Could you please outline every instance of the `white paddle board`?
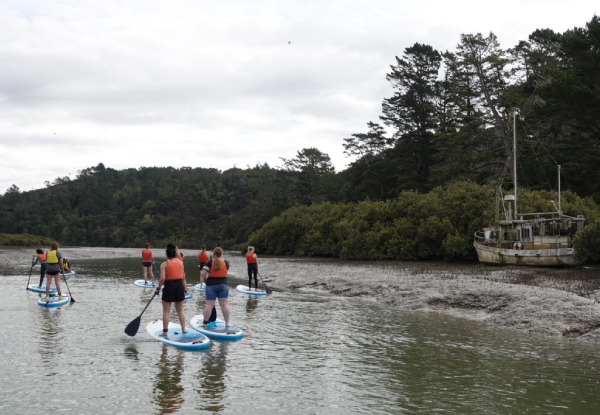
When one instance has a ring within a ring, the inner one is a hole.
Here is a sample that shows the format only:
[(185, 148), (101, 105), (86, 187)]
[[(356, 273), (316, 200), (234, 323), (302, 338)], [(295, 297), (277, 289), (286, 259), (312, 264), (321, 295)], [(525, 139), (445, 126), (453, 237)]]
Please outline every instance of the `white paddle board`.
[(242, 330), (235, 326), (226, 327), (224, 321), (218, 318), (215, 322), (208, 323), (206, 327), (202, 327), (203, 319), (203, 315), (196, 315), (190, 319), (190, 324), (192, 328), (212, 339), (219, 340), (237, 340), (242, 338), (244, 334)]
[(252, 295), (260, 296), (267, 295), (266, 291), (262, 290), (259, 289), (258, 292), (255, 288), (251, 290), (250, 291), (249, 287), (243, 285), (239, 285), (236, 287), (236, 291), (247, 294)]
[(149, 323), (146, 327), (147, 334), (158, 341), (172, 346), (187, 350), (197, 350), (205, 348), (210, 345), (210, 339), (204, 335), (188, 327), (187, 329), (187, 333), (183, 333), (179, 324), (171, 322), (169, 322), (167, 336), (158, 336), (163, 333), (163, 326), (162, 319), (158, 319)]
[(204, 292), (206, 291), (206, 287), (205, 283), (200, 283), (202, 284), (198, 284), (193, 288), (197, 291), (200, 292)]
[(133, 285), (134, 285), (141, 288), (148, 288), (152, 289), (153, 287), (154, 289), (159, 285), (156, 283), (152, 284), (152, 283), (153, 282), (149, 281), (145, 284), (143, 279), (139, 280), (134, 281)]
[(68, 303), (70, 299), (69, 296), (65, 296), (64, 295), (62, 299), (59, 299), (59, 296), (55, 295), (50, 295), (47, 300), (45, 296), (42, 296), (38, 301), (38, 305), (51, 308), (52, 307), (59, 307)]
[[(44, 293), (46, 292), (46, 288), (44, 284), (40, 287), (39, 288), (37, 284), (30, 284), (27, 289), (31, 291), (42, 293)], [(52, 293), (56, 293), (56, 288), (52, 287), (51, 287), (49, 291)]]

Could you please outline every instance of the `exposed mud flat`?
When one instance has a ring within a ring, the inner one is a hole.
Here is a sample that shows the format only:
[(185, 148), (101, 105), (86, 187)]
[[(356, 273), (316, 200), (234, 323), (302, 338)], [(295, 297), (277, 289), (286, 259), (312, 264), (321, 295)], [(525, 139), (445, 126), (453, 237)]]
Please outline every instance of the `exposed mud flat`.
[[(374, 263), (286, 258), (259, 258), (261, 277), (274, 289), (318, 290), (341, 296), (371, 298), (381, 304), (401, 309), (438, 311), (472, 319), (482, 320), (494, 325), (554, 336), (560, 336), (600, 342), (600, 306), (595, 295), (600, 293), (600, 269), (563, 269), (557, 270), (509, 268), (494, 268), (471, 264), (413, 263)], [(70, 260), (134, 257), (140, 258), (141, 248), (65, 248), (61, 249)], [(29, 263), (36, 250), (29, 248), (0, 248), (0, 267), (13, 267)], [(238, 275), (244, 275), (244, 258), (236, 253), (226, 253)], [(196, 250), (181, 250), (187, 258), (194, 258)], [(155, 256), (162, 254), (162, 250), (154, 249)]]

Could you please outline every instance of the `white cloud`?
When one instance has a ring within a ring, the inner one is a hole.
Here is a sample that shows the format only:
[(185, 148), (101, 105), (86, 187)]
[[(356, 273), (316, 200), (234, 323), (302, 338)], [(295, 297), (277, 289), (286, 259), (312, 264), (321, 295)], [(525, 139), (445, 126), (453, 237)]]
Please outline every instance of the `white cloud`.
[(272, 166), (281, 165), (279, 157), (291, 158), (300, 148), (315, 147), (329, 154), (339, 171), (349, 162), (343, 155), (343, 138), (366, 129), (366, 122), (378, 120), (382, 100), (392, 93), (384, 77), (395, 57), (416, 42), (431, 44), (437, 50), (455, 49), (461, 33), (494, 32), (504, 47), (510, 47), (536, 29), (548, 27), (560, 32), (576, 26), (583, 27), (597, 9), (596, 2), (575, 0), (570, 2), (511, 0), (502, 3), (467, 0), (450, 2), (427, 0), (417, 2), (395, 1), (255, 1), (229, 0), (225, 2), (186, 0), (166, 2), (128, 1), (77, 1), (73, 0), (0, 1), (0, 148), (7, 159), (0, 168), (0, 193), (14, 183), (24, 190), (41, 187), (44, 183), (102, 162), (108, 167), (179, 166), (227, 168), (267, 162)]

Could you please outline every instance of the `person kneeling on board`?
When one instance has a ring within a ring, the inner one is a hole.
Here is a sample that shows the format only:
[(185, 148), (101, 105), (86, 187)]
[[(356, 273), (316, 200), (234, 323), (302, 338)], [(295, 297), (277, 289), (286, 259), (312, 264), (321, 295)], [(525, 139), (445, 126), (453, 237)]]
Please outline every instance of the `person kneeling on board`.
[(186, 319), (183, 307), (183, 302), (185, 299), (185, 293), (187, 293), (187, 287), (183, 263), (177, 257), (177, 251), (176, 246), (172, 244), (167, 244), (166, 253), (167, 260), (160, 265), (160, 277), (155, 294), (158, 295), (163, 284), (164, 288), (162, 296), (163, 319), (163, 332), (159, 336), (167, 336), (171, 303), (175, 302), (175, 306), (183, 333), (187, 333), (185, 327)]
[(229, 327), (230, 314), (228, 304), (229, 288), (227, 280), (227, 274), (230, 266), (228, 261), (223, 258), (223, 251), (219, 246), (213, 250), (213, 258), (208, 261), (202, 270), (201, 279), (201, 283), (205, 281), (206, 287), (206, 304), (204, 310), (203, 326), (208, 326), (209, 318), (214, 307), (217, 297), (219, 302), (225, 323), (226, 327)]
[(72, 268), (71, 267), (70, 263), (69, 263), (67, 258), (63, 258), (63, 273), (65, 273), (65, 274), (73, 272)]

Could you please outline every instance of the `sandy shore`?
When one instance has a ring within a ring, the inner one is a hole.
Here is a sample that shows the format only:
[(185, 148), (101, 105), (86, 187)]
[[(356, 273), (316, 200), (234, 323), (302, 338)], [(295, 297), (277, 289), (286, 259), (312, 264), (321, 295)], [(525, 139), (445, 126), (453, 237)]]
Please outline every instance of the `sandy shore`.
[[(346, 261), (313, 260), (289, 258), (260, 258), (260, 274), (272, 289), (323, 290), (335, 295), (371, 298), (386, 306), (409, 310), (432, 310), (484, 321), (494, 325), (554, 336), (560, 336), (600, 342), (600, 305), (595, 296), (600, 292), (600, 269), (555, 270), (508, 268), (492, 268), (479, 265), (401, 263), (350, 263)], [(141, 248), (65, 248), (70, 260), (139, 257)], [(30, 262), (35, 249), (3, 248), (0, 252), (0, 267), (13, 267)], [(245, 265), (242, 255), (230, 253), (228, 257), (237, 269), (243, 269)], [(187, 258), (195, 258), (196, 250), (182, 250)]]

